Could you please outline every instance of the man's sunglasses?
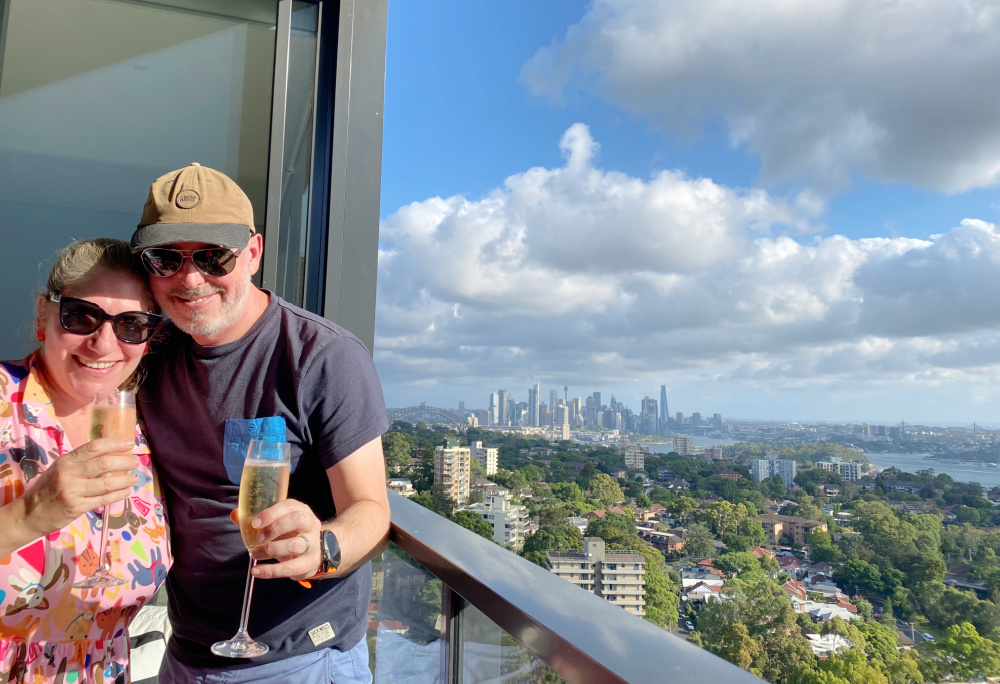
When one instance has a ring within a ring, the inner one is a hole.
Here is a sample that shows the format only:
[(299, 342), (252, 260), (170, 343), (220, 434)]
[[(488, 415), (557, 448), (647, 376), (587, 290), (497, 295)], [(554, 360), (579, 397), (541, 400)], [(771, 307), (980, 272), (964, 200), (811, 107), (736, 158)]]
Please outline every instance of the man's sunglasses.
[(192, 250), (184, 250), (157, 247), (144, 249), (141, 253), (141, 259), (146, 269), (153, 275), (161, 277), (170, 277), (180, 270), (186, 257), (190, 257), (196, 268), (202, 273), (208, 276), (219, 277), (229, 274), (234, 269), (239, 255), (245, 247), (235, 251), (222, 246)]
[(107, 321), (111, 321), (114, 334), (121, 342), (129, 344), (139, 344), (145, 342), (150, 338), (162, 319), (161, 315), (140, 311), (124, 312), (113, 316), (108, 314), (98, 305), (81, 299), (50, 293), (47, 299), (60, 305), (60, 322), (63, 329), (72, 334), (87, 335), (94, 333)]

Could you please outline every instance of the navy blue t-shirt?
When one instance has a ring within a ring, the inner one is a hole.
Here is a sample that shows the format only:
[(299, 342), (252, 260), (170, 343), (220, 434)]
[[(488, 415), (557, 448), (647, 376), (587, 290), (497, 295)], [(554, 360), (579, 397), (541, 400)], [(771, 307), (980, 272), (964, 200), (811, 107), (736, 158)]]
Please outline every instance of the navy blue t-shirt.
[[(238, 479), (234, 482), (222, 459), (226, 420), (283, 416), (292, 457), (288, 497), (307, 503), (322, 521), (334, 517), (335, 511), (326, 470), (389, 429), (383, 397), (371, 357), (360, 340), (343, 328), (271, 295), (264, 314), (238, 342), (204, 348), (176, 329), (168, 333), (166, 342), (147, 356), (148, 376), (139, 390), (139, 405), (166, 500), (174, 562), (167, 581), (173, 637), (168, 648), (180, 662), (197, 667), (251, 665), (211, 654), (211, 643), (230, 638), (238, 628), (249, 556), (229, 512), (238, 506)], [(270, 662), (322, 648), (350, 649), (365, 635), (371, 588), (371, 565), (367, 564), (348, 576), (315, 582), (310, 590), (289, 579), (256, 580), (247, 629), (251, 636), (271, 647), (269, 653), (253, 662)], [(328, 622), (334, 637), (315, 644), (309, 633), (329, 635), (323, 624)]]

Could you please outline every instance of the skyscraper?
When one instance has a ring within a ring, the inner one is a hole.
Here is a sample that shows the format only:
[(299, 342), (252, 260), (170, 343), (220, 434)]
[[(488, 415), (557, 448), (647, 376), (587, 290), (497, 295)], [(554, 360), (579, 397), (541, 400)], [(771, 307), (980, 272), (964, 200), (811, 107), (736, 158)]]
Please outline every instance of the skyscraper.
[(669, 416), (666, 391), (665, 385), (661, 385), (660, 392), (660, 403), (659, 407), (660, 413), (660, 426), (661, 434), (665, 436), (669, 436)]
[(550, 392), (550, 400), (549, 404), (550, 414), (550, 420), (549, 424), (551, 425), (555, 423), (555, 419), (556, 409), (559, 403), (558, 398), (558, 389), (551, 389)]
[(505, 389), (498, 390), (499, 398), (499, 418), (498, 425), (505, 426), (510, 426), (512, 423), (512, 411), (510, 395)]
[(537, 427), (540, 423), (539, 419), (540, 415), (539, 408), (539, 387), (536, 382), (528, 391), (528, 414), (527, 423), (528, 425)]
[(499, 416), (500, 408), (500, 402), (499, 395), (496, 391), (490, 394), (489, 403), (489, 412), (488, 425), (500, 425), (500, 420)]
[(597, 391), (598, 392), (593, 392), (594, 406), (596, 411), (601, 411), (602, 409), (601, 392)]
[(641, 431), (643, 434), (654, 435), (659, 433), (659, 414), (657, 406), (657, 400), (647, 396), (643, 398), (641, 412)]

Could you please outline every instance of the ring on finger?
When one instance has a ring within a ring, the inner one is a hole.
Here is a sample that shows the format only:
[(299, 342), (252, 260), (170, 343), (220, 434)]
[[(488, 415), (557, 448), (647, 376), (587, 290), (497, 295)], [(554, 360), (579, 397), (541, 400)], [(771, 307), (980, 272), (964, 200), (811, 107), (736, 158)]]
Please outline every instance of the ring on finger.
[(308, 538), (304, 536), (299, 537), (304, 540), (306, 544), (306, 548), (304, 552), (299, 555), (305, 555), (309, 553), (311, 547), (310, 542)]

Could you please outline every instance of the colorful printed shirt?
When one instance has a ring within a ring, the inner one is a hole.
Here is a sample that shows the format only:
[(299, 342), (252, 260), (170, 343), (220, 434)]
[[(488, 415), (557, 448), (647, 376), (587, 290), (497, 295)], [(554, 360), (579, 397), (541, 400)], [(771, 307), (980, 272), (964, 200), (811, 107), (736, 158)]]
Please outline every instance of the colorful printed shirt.
[[(108, 547), (112, 573), (127, 581), (123, 585), (101, 589), (81, 589), (71, 586), (94, 573), (100, 564), (101, 514), (92, 510), (68, 526), (31, 543), (0, 560), (0, 681), (40, 684), (44, 682), (126, 684), (130, 681), (127, 627), (141, 606), (151, 598), (165, 579), (171, 558), (161, 496), (144, 436), (137, 425), (135, 454), (142, 463), (136, 472), (140, 478), (125, 501), (110, 505)], [(23, 495), (26, 488), (59, 457), (72, 449), (53, 411), (50, 396), (36, 367), (34, 355), (22, 361), (0, 363), (0, 505), (7, 505)]]

